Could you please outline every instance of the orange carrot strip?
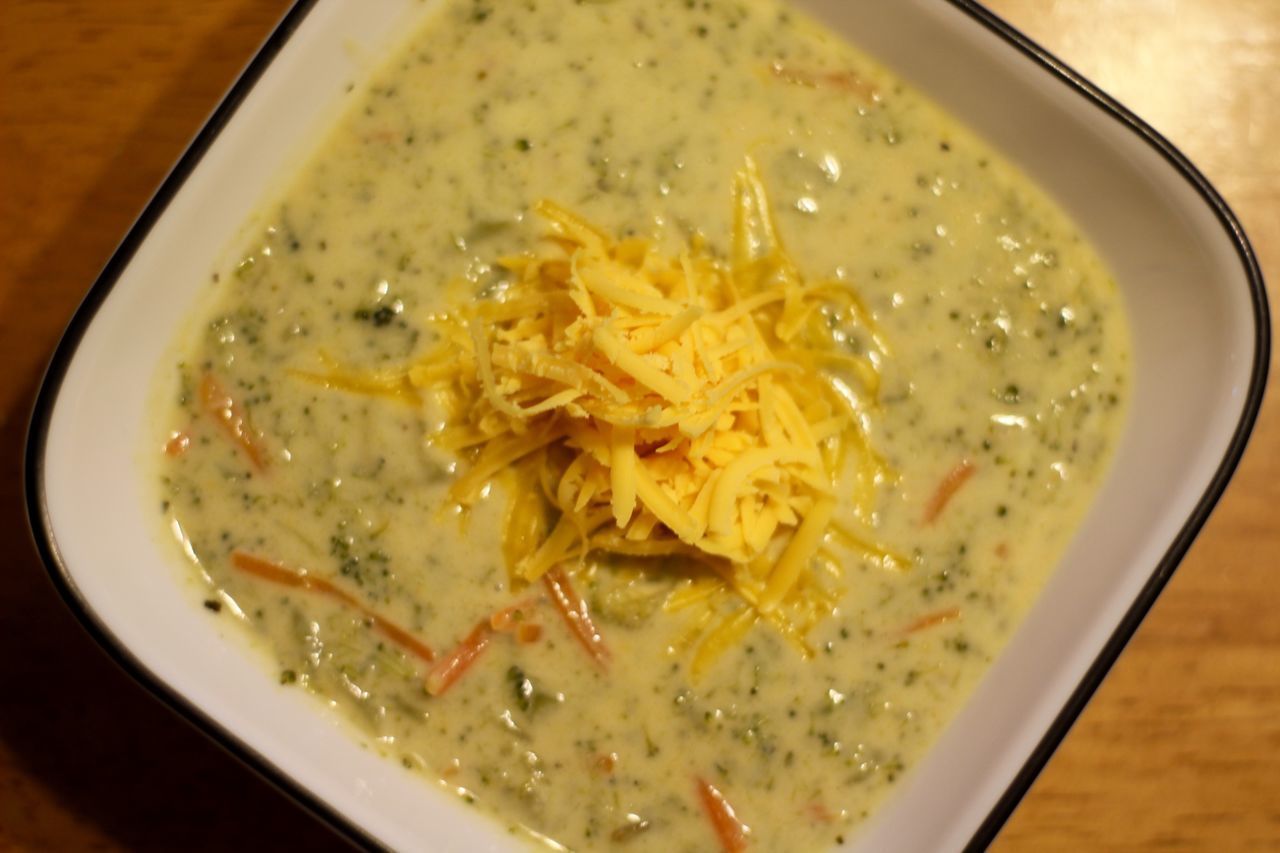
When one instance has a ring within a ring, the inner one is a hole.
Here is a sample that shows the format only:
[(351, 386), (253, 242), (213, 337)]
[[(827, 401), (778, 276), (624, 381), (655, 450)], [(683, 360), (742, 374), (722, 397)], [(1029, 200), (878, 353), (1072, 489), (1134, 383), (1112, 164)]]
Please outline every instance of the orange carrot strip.
[(747, 836), (749, 829), (737, 816), (733, 808), (718, 789), (705, 780), (699, 777), (696, 781), (700, 801), (710, 820), (723, 850), (727, 853), (740, 853), (747, 848)]
[(190, 435), (185, 431), (176, 431), (166, 443), (164, 447), (164, 451), (167, 456), (174, 458), (180, 457), (186, 453), (190, 447), (191, 441)]
[(349, 593), (327, 580), (313, 577), (303, 572), (295, 571), (255, 555), (240, 551), (234, 551), (231, 556), (232, 565), (238, 569), (262, 579), (286, 586), (312, 591), (332, 598), (358, 611), (371, 621), (374, 628), (424, 661), (430, 663), (436, 658), (431, 648), (404, 629), (366, 606)]
[(926, 507), (923, 519), (926, 525), (931, 524), (939, 517), (953, 497), (977, 471), (976, 465), (967, 459), (959, 463), (947, 473), (930, 499)]
[(543, 577), (546, 586), (557, 609), (572, 633), (584, 649), (601, 668), (607, 668), (611, 655), (591, 617), (586, 602), (576, 594), (571, 585), (568, 576), (559, 566), (546, 572)]
[(792, 67), (780, 62), (775, 62), (770, 65), (770, 70), (773, 75), (784, 82), (811, 88), (825, 88), (853, 94), (870, 107), (879, 97), (879, 90), (852, 70), (817, 72)]
[(519, 644), (526, 645), (535, 643), (542, 637), (542, 628), (540, 624), (526, 622), (519, 625), (516, 630), (516, 639)]
[(244, 408), (230, 394), (222, 383), (212, 373), (206, 373), (201, 378), (198, 390), (199, 398), (205, 413), (215, 420), (226, 434), (242, 449), (254, 467), (260, 471), (267, 467), (267, 455), (253, 431)]
[(489, 619), (490, 626), (493, 630), (503, 633), (516, 633), (520, 627), (527, 623), (537, 602), (536, 598), (525, 600), (496, 611)]
[(231, 562), (235, 568), (263, 579), (282, 585), (314, 591), (330, 596), (348, 605), (359, 606), (357, 601), (349, 594), (326, 580), (312, 577), (304, 572), (294, 570), (252, 554), (236, 550), (231, 555)]
[(803, 808), (801, 813), (809, 818), (814, 822), (825, 824), (835, 823), (836, 817), (825, 805), (821, 800), (814, 799), (807, 803)]
[(428, 674), (426, 682), (426, 690), (433, 696), (441, 696), (466, 673), (488, 646), (495, 633), (486, 620), (476, 625), (463, 641), (446, 656), (434, 665)]
[(911, 634), (941, 624), (958, 619), (961, 615), (960, 607), (952, 607), (923, 615), (899, 631), (903, 634)]
[(426, 645), (404, 629), (366, 608), (360, 607), (361, 611), (371, 620), (376, 628), (394, 642), (404, 647), (426, 662), (433, 662), (435, 655), (431, 648)]

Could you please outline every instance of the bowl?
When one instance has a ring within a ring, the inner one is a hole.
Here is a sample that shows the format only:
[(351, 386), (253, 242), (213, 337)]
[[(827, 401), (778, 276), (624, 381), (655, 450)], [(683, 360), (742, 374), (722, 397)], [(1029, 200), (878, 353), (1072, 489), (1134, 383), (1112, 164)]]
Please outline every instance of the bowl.
[[(957, 718), (902, 786), (855, 838), (854, 850), (979, 849), (991, 840), (1071, 725), (1173, 572), (1228, 483), (1259, 409), (1269, 357), (1268, 313), (1259, 267), (1239, 223), (1213, 188), (1171, 144), (1095, 87), (973, 1), (907, 0), (891, 4), (807, 0), (798, 4), (890, 66), (1005, 153), (1070, 214), (1106, 260), (1119, 282), (1132, 324), (1135, 372), (1130, 418), (1105, 485), (1037, 603)], [(345, 92), (430, 5), (413, 0), (300, 0), (284, 18), (170, 174), (93, 286), (57, 349), (36, 403), (25, 460), (28, 511), (38, 547), (63, 598), (99, 643), (146, 688), (350, 839), (365, 846), (502, 851), (514, 844), (505, 829), (361, 746), (343, 719), (303, 692), (282, 689), (249, 639), (200, 614), (199, 597), (175, 567), (170, 543), (162, 542), (147, 511), (149, 490), (139, 449), (148, 429), (150, 379), (208, 279), (246, 232), (263, 197), (280, 186), (316, 135), (337, 118)]]

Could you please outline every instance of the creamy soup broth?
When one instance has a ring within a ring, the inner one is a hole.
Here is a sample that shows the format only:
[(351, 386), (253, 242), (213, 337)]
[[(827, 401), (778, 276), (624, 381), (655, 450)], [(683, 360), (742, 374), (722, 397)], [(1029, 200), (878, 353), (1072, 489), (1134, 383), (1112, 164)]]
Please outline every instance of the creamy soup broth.
[[(188, 543), (211, 617), (236, 623), (259, 640), (284, 689), (309, 691), (353, 720), (353, 735), (531, 841), (544, 837), (574, 849), (707, 850), (718, 843), (694, 784), (707, 779), (732, 805), (757, 850), (814, 850), (843, 842), (923, 756), (1005, 644), (1045, 582), (1101, 481), (1121, 424), (1130, 368), (1124, 313), (1110, 275), (1070, 221), (996, 153), (871, 59), (774, 1), (448, 1), (366, 82), (351, 90), (345, 114), (276, 202), (237, 266), (214, 275), (204, 309), (162, 380), (166, 405), (156, 419), (185, 445), (158, 464), (163, 517)], [(336, 363), (356, 372), (401, 368), (436, 343), (427, 319), (458, 300), (492, 297), (504, 274), (493, 260), (531, 247), (546, 229), (528, 211), (537, 198), (551, 198), (617, 234), (647, 236), (677, 252), (697, 231), (717, 253), (728, 251), (733, 177), (749, 154), (758, 164), (789, 252), (808, 276), (852, 282), (888, 341), (879, 411), (869, 421), (870, 440), (894, 474), (877, 491), (875, 535), (910, 558), (905, 568), (843, 550), (842, 600), (809, 636), (812, 660), (763, 623), (695, 680), (681, 641), (693, 616), (660, 607), (676, 576), (590, 562), (570, 572), (613, 653), (608, 670), (592, 664), (548, 605), (535, 605), (541, 639), (524, 645), (499, 637), (447, 695), (426, 694), (423, 662), (369, 619), (373, 611), (438, 650), (454, 646), (480, 618), (540, 589), (512, 590), (499, 548), (504, 484), (465, 515), (450, 509), (446, 489), (462, 463), (425, 445), (424, 412), (401, 402), (300, 380), (297, 373)], [(201, 409), (200, 377), (211, 373), (238, 403), (266, 457), (261, 467)], [(235, 571), (229, 557), (238, 548), (330, 581), (362, 606)], [(964, 461), (973, 471), (932, 524), (922, 520), (939, 484)]]

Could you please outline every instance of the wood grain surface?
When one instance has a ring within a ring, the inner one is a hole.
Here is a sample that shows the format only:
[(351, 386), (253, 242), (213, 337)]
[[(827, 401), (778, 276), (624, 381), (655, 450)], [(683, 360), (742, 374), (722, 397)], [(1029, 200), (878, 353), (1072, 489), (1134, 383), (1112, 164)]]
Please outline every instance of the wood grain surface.
[[(28, 539), (20, 475), (25, 425), (42, 370), (68, 317), (159, 181), (288, 3), (282, 0), (0, 0), (0, 465), (0, 567), (0, 849), (124, 849), (339, 848), (341, 844), (294, 806), (155, 702), (107, 661), (56, 597)], [(1001, 851), (1080, 850), (1280, 850), (1280, 399), (1272, 393), (1235, 481), (1181, 569), (996, 844)], [(1247, 227), (1270, 279), (1280, 282), (1280, 0), (992, 0), (996, 10), (1138, 112), (1181, 147), (1219, 187)]]

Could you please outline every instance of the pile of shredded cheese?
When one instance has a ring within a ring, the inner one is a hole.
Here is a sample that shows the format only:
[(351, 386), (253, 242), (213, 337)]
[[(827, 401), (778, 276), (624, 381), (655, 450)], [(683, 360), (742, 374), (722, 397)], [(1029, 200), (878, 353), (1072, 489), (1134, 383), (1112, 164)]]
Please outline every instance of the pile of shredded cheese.
[[(855, 291), (844, 282), (806, 283), (782, 246), (756, 166), (749, 160), (736, 177), (733, 246), (729, 260), (715, 259), (698, 240), (678, 256), (664, 255), (645, 239), (617, 239), (549, 200), (535, 206), (550, 232), (541, 250), (499, 260), (511, 278), (500, 294), (435, 319), (441, 333), (440, 347), (408, 371), (408, 383), (436, 414), (431, 444), (470, 460), (452, 486), (452, 498), (464, 508), (478, 502), (494, 478), (512, 476), (503, 546), (512, 577), (531, 582), (556, 566), (599, 553), (654, 558), (688, 567), (685, 581), (666, 602), (670, 611), (698, 604), (696, 673), (763, 617), (807, 651), (804, 634), (836, 605), (839, 562), (827, 547), (829, 538), (889, 563), (894, 555), (832, 518), (841, 502), (868, 518), (885, 468), (866, 440), (886, 348)], [(855, 353), (831, 330), (852, 325), (863, 329), (874, 345)]]

